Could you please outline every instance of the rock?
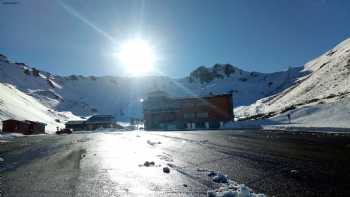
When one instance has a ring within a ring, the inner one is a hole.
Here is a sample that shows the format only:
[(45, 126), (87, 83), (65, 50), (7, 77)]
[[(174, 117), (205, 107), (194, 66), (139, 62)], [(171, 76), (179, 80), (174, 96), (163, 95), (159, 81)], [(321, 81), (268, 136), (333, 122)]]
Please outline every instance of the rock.
[(163, 167), (163, 172), (166, 173), (170, 173), (170, 168), (168, 167)]
[(149, 140), (147, 140), (147, 143), (152, 146), (159, 144), (161, 144), (161, 142), (160, 141), (154, 142), (153, 142)]
[(155, 162), (151, 161), (152, 162), (146, 161), (144, 164), (144, 166), (148, 167), (156, 165), (155, 164)]
[(294, 169), (289, 172), (292, 174), (297, 174), (298, 172), (298, 170), (294, 170)]
[(213, 177), (212, 180), (213, 181), (217, 183), (227, 183), (228, 182), (228, 178), (224, 175), (220, 173), (219, 173)]
[(214, 191), (208, 191), (207, 193), (207, 197), (216, 197), (216, 192)]
[(213, 171), (210, 171), (208, 174), (209, 177), (212, 177), (217, 175), (217, 173)]

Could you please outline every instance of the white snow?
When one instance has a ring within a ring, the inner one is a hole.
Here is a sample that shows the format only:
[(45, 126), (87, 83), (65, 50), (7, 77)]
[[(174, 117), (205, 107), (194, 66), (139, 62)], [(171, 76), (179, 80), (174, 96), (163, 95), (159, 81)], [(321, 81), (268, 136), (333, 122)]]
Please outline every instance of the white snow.
[[(15, 85), (17, 89), (34, 97), (42, 104), (58, 111), (70, 111), (79, 116), (88, 116), (96, 113), (113, 115), (120, 121), (127, 121), (133, 118), (143, 118), (141, 99), (144, 100), (149, 92), (157, 90), (167, 91), (170, 96), (209, 95), (209, 93), (218, 94), (234, 92), (235, 96), (235, 105), (250, 104), (259, 99), (278, 91), (282, 88), (291, 84), (293, 80), (301, 75), (299, 72), (302, 68), (294, 68), (286, 71), (269, 74), (259, 73), (251, 73), (235, 68), (235, 72), (229, 76), (221, 73), (225, 77), (221, 78), (215, 78), (208, 83), (202, 84), (196, 79), (190, 83), (189, 78), (175, 79), (162, 76), (153, 76), (133, 78), (125, 77), (114, 77), (108, 76), (100, 77), (68, 76), (70, 77), (57, 76), (40, 70), (39, 76), (34, 76), (32, 73), (33, 68), (26, 65), (10, 63), (6, 61), (0, 61), (0, 83), (7, 83)], [(26, 75), (25, 70), (29, 70)], [(241, 80), (246, 78), (246, 82)]]
[[(300, 67), (289, 68), (288, 70), (274, 73), (261, 73), (244, 71), (236, 67), (231, 68), (235, 71), (228, 76), (224, 71), (224, 65), (218, 65), (207, 68), (207, 71), (219, 75), (206, 83), (202, 83), (198, 78), (192, 76), (180, 79), (174, 79), (162, 76), (151, 76), (134, 78), (105, 76), (101, 77), (87, 76), (57, 76), (41, 70), (38, 75), (34, 74), (35, 69), (27, 65), (11, 63), (5, 56), (0, 57), (0, 84), (12, 84), (14, 88), (36, 100), (45, 107), (54, 111), (69, 111), (80, 116), (87, 116), (95, 114), (110, 114), (115, 116), (118, 121), (128, 121), (133, 118), (142, 118), (142, 104), (141, 100), (145, 99), (148, 93), (155, 90), (164, 90), (171, 96), (208, 95), (209, 93), (218, 94), (232, 92), (233, 94), (236, 117), (241, 118), (259, 114), (274, 112), (278, 114), (286, 108), (292, 106), (298, 106), (295, 115), (295, 123), (304, 125), (319, 126), (332, 124), (337, 127), (348, 127), (349, 118), (346, 114), (348, 100), (343, 100), (350, 92), (350, 39), (347, 39), (321, 56)], [(312, 103), (317, 110), (310, 112), (310, 108), (305, 108), (307, 103), (315, 99), (327, 103), (326, 105), (316, 105), (317, 101)], [(284, 123), (283, 114), (271, 121)], [(17, 110), (12, 108), (1, 112), (12, 114), (12, 110)], [(320, 121), (326, 117), (331, 117), (329, 121)], [(337, 97), (332, 99), (333, 94)], [(344, 104), (345, 109), (341, 109)]]
[[(350, 97), (346, 97), (339, 100), (331, 101), (327, 103), (326, 102), (321, 104), (319, 103), (306, 105), (277, 115), (277, 116), (266, 119), (260, 120), (250, 120), (242, 121), (230, 122), (224, 125), (224, 128), (236, 128), (234, 129), (243, 128), (248, 128), (271, 129), (283, 129), (287, 130), (292, 129), (301, 129), (304, 131), (333, 132), (350, 132)], [(287, 114), (290, 114), (291, 118), (291, 124), (288, 119)]]
[[(39, 102), (34, 98), (20, 91), (13, 86), (8, 84), (4, 84), (0, 83), (0, 120), (4, 120), (14, 118), (21, 120), (29, 120), (42, 122), (47, 124), (46, 129), (47, 133), (52, 133), (56, 131), (56, 127), (64, 128), (63, 122), (75, 116), (68, 112), (57, 112), (45, 106)], [(56, 119), (60, 121), (61, 122), (57, 122)]]
[[(212, 171), (208, 171), (208, 176), (212, 177), (212, 181), (216, 183), (219, 183), (220, 185), (218, 189), (208, 191), (207, 194), (208, 197), (264, 197), (267, 195), (263, 194), (258, 194), (253, 192), (253, 190), (243, 184), (239, 184), (236, 182), (232, 180), (226, 175), (225, 175), (220, 172)], [(205, 169), (201, 169), (201, 171), (206, 171)]]
[(23, 134), (15, 133), (4, 133), (0, 132), (0, 142), (1, 140), (4, 141), (8, 142), (6, 140), (16, 139), (14, 138), (19, 137), (25, 136)]
[(224, 175), (220, 173), (216, 174), (212, 179), (214, 182), (219, 183), (227, 183), (228, 181), (228, 180), (227, 176)]
[[(286, 127), (321, 127), (350, 128), (350, 98), (350, 39), (347, 39), (326, 53), (306, 64), (302, 72), (309, 72), (306, 76), (298, 78), (295, 84), (284, 90), (274, 95), (258, 100), (254, 104), (247, 106), (242, 106), (235, 109), (235, 115), (238, 117), (247, 117), (259, 114), (266, 114), (272, 112), (276, 112), (278, 116), (262, 121), (247, 121), (226, 125), (226, 127), (237, 127), (240, 125), (282, 125)], [(286, 116), (287, 114), (291, 114), (292, 120), (292, 124), (289, 125)], [(296, 107), (296, 109), (281, 113), (285, 109), (292, 106)]]
[(278, 116), (271, 119), (272, 120), (284, 124), (288, 124), (288, 122), (286, 114), (290, 113), (291, 117), (291, 125), (294, 126), (317, 127), (325, 127), (346, 128), (350, 128), (350, 97), (346, 97), (346, 98), (336, 101), (328, 103), (311, 105), (305, 106), (282, 114)]
[(252, 190), (243, 184), (242, 185), (238, 185), (234, 183), (232, 183), (225, 186), (224, 186), (220, 188), (216, 191), (208, 191), (207, 196), (210, 197), (266, 197), (266, 195), (264, 194), (257, 194), (253, 192), (252, 191)]

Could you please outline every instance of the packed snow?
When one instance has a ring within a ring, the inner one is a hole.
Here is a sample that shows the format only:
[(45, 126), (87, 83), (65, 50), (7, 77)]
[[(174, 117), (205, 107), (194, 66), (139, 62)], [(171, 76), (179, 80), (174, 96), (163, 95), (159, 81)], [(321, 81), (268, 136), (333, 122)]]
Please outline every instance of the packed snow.
[[(207, 194), (208, 197), (264, 197), (267, 195), (263, 194), (258, 194), (253, 192), (253, 190), (243, 184), (239, 184), (236, 182), (232, 180), (226, 175), (225, 175), (220, 172), (213, 171), (209, 171), (207, 176), (211, 177), (213, 182), (221, 184), (220, 185), (218, 189), (208, 191)], [(205, 168), (204, 171), (206, 171)]]

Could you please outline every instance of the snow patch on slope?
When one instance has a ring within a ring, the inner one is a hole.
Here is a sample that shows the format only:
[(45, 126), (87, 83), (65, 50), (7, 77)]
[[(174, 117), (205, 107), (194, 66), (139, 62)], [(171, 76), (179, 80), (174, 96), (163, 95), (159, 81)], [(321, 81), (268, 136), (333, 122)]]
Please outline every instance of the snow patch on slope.
[(34, 98), (22, 92), (17, 89), (13, 85), (0, 83), (0, 120), (4, 120), (14, 118), (21, 120), (29, 120), (42, 122), (47, 124), (46, 129), (47, 133), (52, 133), (56, 131), (56, 127), (64, 128), (63, 122), (70, 119), (76, 119), (78, 118), (69, 112), (57, 112), (43, 105)]
[(310, 73), (297, 79), (293, 85), (274, 95), (258, 100), (254, 104), (247, 106), (242, 106), (235, 109), (235, 115), (240, 118), (249, 117), (254, 117), (265, 114), (272, 114), (276, 118), (271, 118), (267, 122), (285, 123), (286, 114), (290, 113), (296, 124), (303, 126), (340, 127), (350, 127), (349, 105), (350, 83), (350, 39), (347, 39), (335, 47), (319, 57), (305, 64), (303, 71)]

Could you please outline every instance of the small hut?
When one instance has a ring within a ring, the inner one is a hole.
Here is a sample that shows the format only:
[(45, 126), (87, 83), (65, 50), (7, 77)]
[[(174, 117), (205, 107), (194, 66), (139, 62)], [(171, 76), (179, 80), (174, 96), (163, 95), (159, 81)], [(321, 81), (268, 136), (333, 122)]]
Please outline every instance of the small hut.
[(26, 120), (22, 121), (14, 119), (10, 119), (2, 121), (3, 128), (2, 129), (3, 132), (14, 133), (21, 133), (26, 135), (35, 134), (40, 134), (45, 133), (45, 128), (46, 124), (41, 122)]

